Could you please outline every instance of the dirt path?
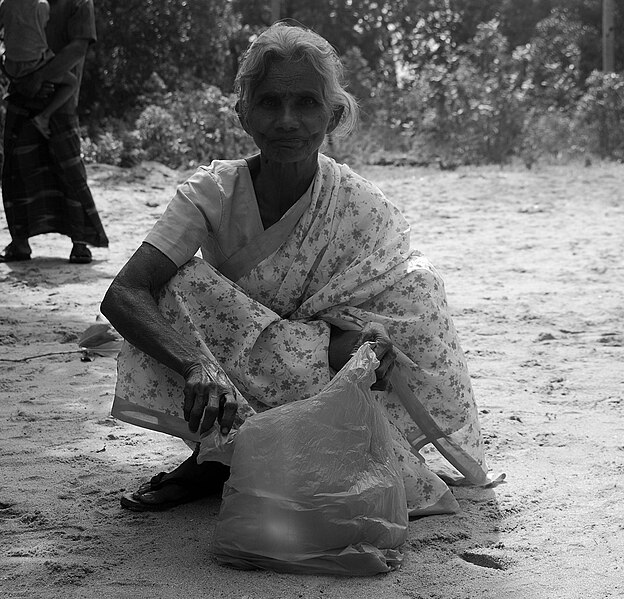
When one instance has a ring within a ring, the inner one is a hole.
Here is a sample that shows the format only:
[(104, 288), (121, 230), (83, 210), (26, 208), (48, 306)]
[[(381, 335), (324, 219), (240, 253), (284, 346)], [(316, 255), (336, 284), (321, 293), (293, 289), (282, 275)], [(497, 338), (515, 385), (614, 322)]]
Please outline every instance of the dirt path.
[[(0, 472), (0, 596), (10, 598), (162, 598), (201, 597), (243, 599), (285, 598), (596, 599), (624, 596), (624, 404), (624, 166), (616, 165), (552, 167), (535, 170), (460, 169), (450, 172), (409, 168), (361, 168), (404, 212), (412, 224), (414, 244), (429, 255), (444, 276), (451, 306), (471, 366), (493, 472), (507, 472), (507, 482), (491, 490), (455, 489), (463, 511), (459, 514), (412, 521), (403, 569), (371, 579), (293, 576), (262, 572), (238, 572), (217, 566), (210, 555), (210, 541), (219, 507), (217, 500), (207, 500), (162, 514), (135, 515), (119, 509), (118, 493), (161, 469), (175, 465), (188, 452), (181, 442), (115, 421), (109, 417), (116, 367), (111, 357), (82, 362), (75, 341), (96, 318), (100, 299), (113, 277), (163, 209), (182, 175), (153, 164), (127, 171), (104, 166), (89, 169), (93, 190), (111, 242), (111, 250), (94, 250), (95, 260), (89, 267), (68, 265), (69, 242), (56, 235), (33, 239), (34, 261), (0, 265)], [(3, 243), (9, 239), (5, 221), (1, 221)]]

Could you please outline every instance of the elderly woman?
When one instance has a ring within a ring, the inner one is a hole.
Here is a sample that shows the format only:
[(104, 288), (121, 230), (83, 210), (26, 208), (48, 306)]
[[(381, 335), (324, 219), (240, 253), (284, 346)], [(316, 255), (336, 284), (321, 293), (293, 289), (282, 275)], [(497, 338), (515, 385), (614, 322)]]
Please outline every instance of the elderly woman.
[(341, 63), (331, 45), (310, 30), (278, 23), (259, 36), (246, 53), (237, 76), (238, 101), (236, 107), (241, 124), (260, 150), (251, 158), (213, 161), (182, 184), (161, 218), (115, 279), (102, 302), (102, 311), (127, 342), (120, 353), (113, 415), (128, 422), (181, 437), (196, 448), (192, 455), (172, 472), (159, 474), (120, 501), (133, 510), (162, 510), (221, 490), (229, 472), (226, 448), (244, 419), (259, 411), (318, 394), (362, 342), (373, 341), (380, 363), (373, 388), (389, 422), (412, 516), (454, 512), (459, 508), (447, 485), (425, 463), (419, 451), (431, 443), (453, 468), (448, 471), (463, 481), (478, 485), (487, 481), (477, 414), (465, 361), (448, 310), (442, 280), (426, 258), (410, 248), (410, 229), (399, 212), (373, 184), (319, 152), (327, 133), (352, 130), (357, 118), (357, 104), (341, 85)]

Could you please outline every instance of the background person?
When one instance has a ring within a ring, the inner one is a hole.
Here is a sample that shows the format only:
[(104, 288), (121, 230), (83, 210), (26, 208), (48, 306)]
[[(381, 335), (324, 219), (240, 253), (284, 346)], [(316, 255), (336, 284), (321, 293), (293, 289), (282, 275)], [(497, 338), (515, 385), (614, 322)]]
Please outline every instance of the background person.
[[(11, 241), (0, 256), (1, 261), (9, 262), (31, 259), (30, 237), (53, 232), (69, 236), (73, 242), (69, 260), (73, 263), (90, 263), (92, 256), (87, 244), (99, 247), (108, 247), (108, 241), (87, 182), (86, 171), (81, 155), (78, 117), (77, 113), (78, 95), (87, 48), (96, 40), (93, 0), (51, 0), (46, 34), (49, 46), (55, 55), (53, 59), (29, 75), (10, 83), (4, 134), (4, 160), (2, 174), (2, 195)], [(42, 137), (31, 119), (39, 114), (48, 101), (40, 96), (49, 92), (50, 85), (45, 83), (56, 80), (70, 70), (78, 83), (72, 97), (50, 117), (50, 136), (48, 140)]]
[[(29, 75), (43, 66), (53, 58), (54, 54), (47, 44), (45, 27), (49, 19), (50, 6), (47, 0), (0, 0), (0, 28), (4, 28), (4, 43), (5, 49), (3, 67), (8, 77), (12, 80)], [(52, 113), (65, 104), (75, 92), (77, 81), (72, 73), (68, 72), (51, 82), (55, 84), (55, 90), (45, 108), (33, 117), (33, 123), (46, 139), (50, 136), (49, 120)]]

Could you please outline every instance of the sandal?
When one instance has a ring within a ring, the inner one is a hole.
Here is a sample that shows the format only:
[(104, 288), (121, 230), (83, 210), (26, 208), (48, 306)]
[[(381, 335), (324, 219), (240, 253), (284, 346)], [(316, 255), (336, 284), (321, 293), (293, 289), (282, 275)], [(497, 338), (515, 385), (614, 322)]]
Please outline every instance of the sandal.
[(88, 247), (82, 243), (74, 243), (70, 254), (69, 261), (70, 263), (81, 264), (86, 264), (91, 263), (92, 259), (92, 254)]
[(2, 254), (0, 254), (0, 262), (8, 262), (23, 261), (30, 260), (31, 256), (30, 252), (23, 252), (16, 249), (12, 242), (6, 246)]
[(222, 493), (224, 484), (229, 476), (229, 467), (217, 462), (207, 462), (206, 475), (201, 482), (177, 476), (164, 477), (168, 474), (162, 471), (147, 482), (142, 484), (137, 491), (122, 495), (120, 499), (121, 506), (132, 511), (163, 511), (205, 497)]

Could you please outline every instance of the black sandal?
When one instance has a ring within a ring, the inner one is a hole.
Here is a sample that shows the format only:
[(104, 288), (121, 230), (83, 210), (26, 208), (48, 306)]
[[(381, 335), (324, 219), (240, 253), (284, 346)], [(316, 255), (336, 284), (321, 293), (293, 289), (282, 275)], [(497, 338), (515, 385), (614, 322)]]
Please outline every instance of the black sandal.
[(81, 264), (87, 264), (91, 263), (92, 259), (92, 253), (86, 245), (82, 243), (74, 243), (70, 254), (69, 261), (70, 263)]
[[(229, 467), (217, 462), (207, 462), (204, 469), (205, 474), (200, 481), (183, 477), (175, 476), (164, 478), (168, 473), (161, 472), (153, 477), (150, 481), (142, 484), (137, 491), (121, 495), (120, 502), (122, 507), (134, 511), (144, 512), (149, 511), (162, 511), (209, 496), (222, 494), (224, 484), (229, 476)], [(178, 487), (179, 493), (172, 497), (170, 492), (159, 494), (159, 491), (166, 489), (170, 491), (172, 487)], [(145, 496), (151, 494), (150, 500)]]
[(8, 262), (23, 261), (30, 260), (31, 256), (30, 252), (22, 252), (17, 250), (11, 242), (10, 244), (6, 246), (2, 254), (0, 254), (0, 262)]

